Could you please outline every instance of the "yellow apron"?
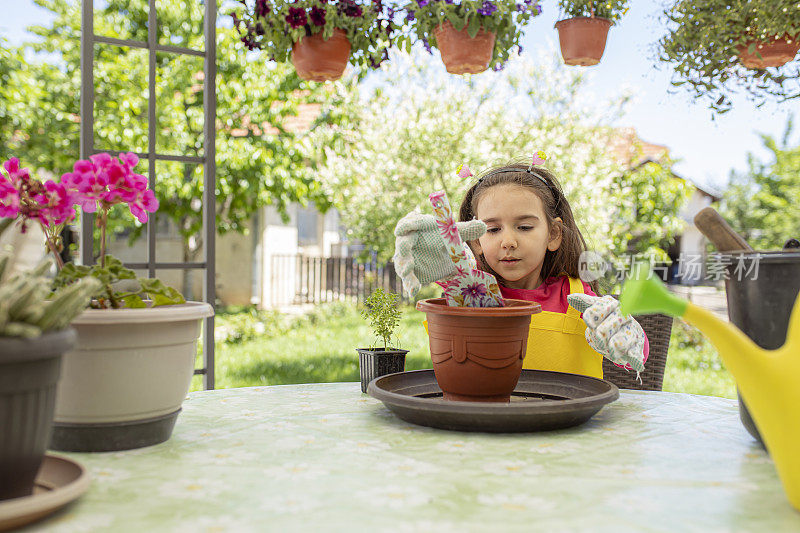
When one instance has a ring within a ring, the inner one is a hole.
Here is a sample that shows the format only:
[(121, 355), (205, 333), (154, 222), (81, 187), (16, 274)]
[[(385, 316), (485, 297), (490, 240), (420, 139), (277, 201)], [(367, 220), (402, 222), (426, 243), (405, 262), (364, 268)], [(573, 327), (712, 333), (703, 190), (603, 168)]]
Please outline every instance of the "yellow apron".
[[(526, 355), (523, 362), (523, 368), (564, 372), (579, 374), (602, 378), (602, 356), (588, 345), (584, 333), (587, 326), (576, 309), (569, 306), (566, 313), (543, 311), (532, 316)], [(570, 293), (584, 293), (583, 286), (580, 280), (569, 277)]]

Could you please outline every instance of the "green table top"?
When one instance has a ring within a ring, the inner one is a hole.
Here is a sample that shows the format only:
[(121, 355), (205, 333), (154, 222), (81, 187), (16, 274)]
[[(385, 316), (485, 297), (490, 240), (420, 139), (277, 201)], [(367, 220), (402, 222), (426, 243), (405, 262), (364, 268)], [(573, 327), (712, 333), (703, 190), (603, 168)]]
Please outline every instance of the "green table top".
[(171, 439), (157, 446), (117, 453), (65, 454), (86, 466), (93, 477), (89, 491), (76, 503), (30, 529), (36, 531), (185, 531), (189, 532), (222, 531), (489, 531), (585, 530), (600, 531), (800, 531), (800, 514), (788, 504), (771, 461), (740, 424), (735, 400), (672, 393), (621, 391), (620, 397), (583, 426), (557, 432), (501, 435), (451, 432), (412, 425), (399, 420), (378, 401), (360, 393), (358, 382), (230, 389), (192, 393), (185, 402)]

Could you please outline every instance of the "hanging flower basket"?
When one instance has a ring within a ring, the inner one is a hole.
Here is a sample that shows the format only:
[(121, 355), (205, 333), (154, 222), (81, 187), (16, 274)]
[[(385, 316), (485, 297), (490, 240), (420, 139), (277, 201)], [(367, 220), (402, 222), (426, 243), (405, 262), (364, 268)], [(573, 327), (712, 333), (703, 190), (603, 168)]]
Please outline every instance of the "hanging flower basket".
[(337, 80), (341, 77), (349, 60), (351, 45), (344, 31), (340, 29), (335, 29), (330, 39), (325, 40), (322, 32), (303, 37), (292, 46), (291, 59), (299, 77), (304, 80), (321, 82)]
[[(519, 3), (515, 0), (449, 0), (443, 1), (421, 0), (409, 0), (402, 9), (405, 14), (404, 20), (410, 24), (411, 39), (422, 44), (430, 53), (433, 46), (439, 49), (447, 71), (453, 74), (480, 73), (489, 68), (496, 71), (501, 69), (511, 56), (521, 52), (522, 29), (530, 19), (539, 15), (541, 11), (540, 5), (533, 0), (523, 0)], [(403, 39), (407, 47), (411, 43)]]
[(394, 43), (395, 33), (399, 26), (395, 21), (395, 10), (379, 1), (363, 0), (309, 0), (302, 2), (291, 0), (258, 0), (250, 1), (238, 0), (241, 5), (230, 13), (241, 40), (248, 51), (262, 50), (268, 59), (278, 62), (292, 61), (300, 78), (311, 81), (328, 81), (340, 78), (348, 62), (362, 71), (379, 68), (382, 62), (388, 58), (388, 50)]
[(561, 53), (565, 63), (572, 66), (590, 66), (598, 64), (603, 56), (611, 23), (609, 19), (601, 17), (590, 17), (580, 16), (556, 22), (555, 27), (558, 31)]
[(736, 48), (740, 63), (747, 68), (754, 69), (764, 69), (770, 67), (779, 67), (793, 60), (800, 48), (800, 41), (793, 39), (787, 34), (777, 39), (767, 42), (763, 42), (752, 40), (748, 41), (741, 45), (737, 45)]
[(482, 72), (487, 69), (492, 59), (496, 34), (480, 29), (474, 38), (470, 37), (466, 26), (460, 31), (456, 30), (448, 20), (434, 29), (434, 36), (444, 64), (448, 73), (455, 74), (473, 74)]

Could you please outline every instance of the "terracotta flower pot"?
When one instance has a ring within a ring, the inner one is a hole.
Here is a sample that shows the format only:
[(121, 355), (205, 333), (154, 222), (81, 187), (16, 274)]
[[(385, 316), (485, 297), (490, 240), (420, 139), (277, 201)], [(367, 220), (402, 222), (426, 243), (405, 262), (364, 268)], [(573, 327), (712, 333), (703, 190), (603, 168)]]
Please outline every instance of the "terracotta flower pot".
[(293, 45), (291, 58), (299, 77), (309, 81), (331, 81), (339, 79), (342, 75), (349, 59), (351, 49), (351, 45), (344, 31), (337, 28), (329, 40), (324, 40), (322, 32), (304, 37)]
[(596, 65), (601, 59), (605, 49), (608, 32), (612, 22), (608, 19), (599, 17), (576, 17), (556, 22), (555, 27), (558, 31), (562, 57), (567, 65), (578, 66), (587, 66)]
[(445, 400), (495, 402), (508, 402), (520, 376), (527, 345), (531, 315), (542, 311), (539, 303), (507, 299), (505, 307), (481, 308), (447, 306), (444, 298), (422, 300), (415, 306), (426, 314), (427, 318), (431, 355), (435, 375)]
[[(753, 40), (748, 41), (743, 45), (737, 45), (737, 53), (741, 64), (747, 68), (754, 69), (764, 69), (768, 67), (779, 67), (794, 59), (800, 47), (800, 41), (793, 39), (787, 34), (781, 38), (767, 42), (761, 42)], [(751, 44), (756, 44), (755, 52), (751, 53), (748, 50)]]
[(496, 34), (480, 29), (474, 39), (469, 36), (466, 25), (461, 31), (455, 30), (451, 23), (447, 21), (434, 29), (434, 36), (444, 64), (448, 73), (455, 74), (480, 73), (487, 69), (493, 55)]

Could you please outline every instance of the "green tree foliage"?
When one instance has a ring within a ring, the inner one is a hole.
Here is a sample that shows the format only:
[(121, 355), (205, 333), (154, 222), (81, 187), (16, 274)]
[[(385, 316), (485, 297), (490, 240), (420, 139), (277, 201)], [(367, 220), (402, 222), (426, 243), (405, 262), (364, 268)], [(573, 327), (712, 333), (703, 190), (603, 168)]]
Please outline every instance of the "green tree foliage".
[(800, 238), (800, 144), (792, 143), (793, 124), (790, 118), (780, 142), (768, 135), (761, 136), (764, 147), (771, 153), (763, 160), (752, 153), (748, 154), (748, 170), (743, 173), (732, 172), (728, 186), (723, 195), (721, 212), (732, 227), (744, 237), (754, 249), (781, 249), (788, 238)]
[[(400, 218), (413, 209), (429, 212), (428, 193), (444, 189), (455, 209), (474, 179), (462, 180), (455, 174), (460, 163), (467, 163), (475, 171), (529, 157), (539, 149), (547, 153), (547, 166), (558, 176), (590, 248), (611, 254), (625, 251), (646, 252), (665, 247), (680, 227), (678, 212), (685, 197), (685, 183), (672, 177), (668, 163), (645, 165), (635, 171), (626, 170), (610, 147), (618, 141), (619, 131), (611, 127), (626, 99), (624, 94), (601, 106), (586, 91), (583, 75), (573, 69), (558, 68), (561, 59), (554, 56), (532, 61), (524, 56), (512, 59), (504, 71), (457, 79), (442, 73), (441, 66), (425, 53), (393, 54), (380, 79), (373, 79), (374, 93), (347, 100), (348, 129), (318, 130), (316, 141), (325, 159), (321, 177), (333, 197), (351, 239), (360, 241), (386, 261), (394, 252), (394, 226)], [(335, 130), (341, 142), (333, 149), (326, 136)]]
[(677, 215), (686, 203), (691, 193), (691, 186), (683, 179), (673, 174), (671, 170), (672, 160), (666, 159), (658, 162), (649, 160), (616, 176), (612, 182), (612, 195), (616, 199), (612, 217), (615, 222), (613, 228), (612, 255), (619, 258), (625, 254), (641, 254), (659, 261), (668, 261), (666, 250), (675, 236), (681, 232), (685, 223)]
[[(324, 211), (329, 204), (316, 180), (313, 163), (306, 155), (302, 135), (284, 127), (303, 105), (320, 106), (320, 122), (329, 123), (339, 115), (325, 110), (336, 105), (336, 85), (304, 82), (297, 77), (291, 65), (270, 62), (256, 54), (247, 54), (233, 28), (217, 27), (216, 224), (218, 232), (243, 231), (252, 214), (261, 206), (273, 204), (284, 217), (289, 203), (315, 201)], [(37, 54), (31, 61), (25, 61), (21, 51), (0, 46), (0, 96), (0, 132), (4, 137), (1, 156), (17, 155), (24, 164), (58, 174), (71, 170), (71, 163), (79, 157), (80, 105), (80, 3), (76, 0), (34, 0), (40, 6), (56, 15), (52, 25), (29, 28), (40, 39), (26, 46)], [(148, 152), (148, 51), (139, 49), (101, 44), (95, 46), (95, 147), (100, 149)], [(157, 56), (156, 123), (156, 150), (161, 153), (192, 156), (203, 155), (203, 58), (158, 52)], [(196, 261), (202, 246), (202, 166), (160, 162), (156, 165), (156, 194), (161, 204), (159, 216), (165, 216), (178, 228), (184, 240), (183, 260)], [(158, 43), (203, 49), (203, 4), (195, 0), (158, 2)], [(96, 35), (147, 41), (147, 0), (108, 0), (103, 7), (96, 5), (94, 22)], [(121, 217), (113, 227), (117, 232), (125, 229)], [(147, 162), (141, 162), (137, 170), (148, 175)], [(138, 236), (142, 228), (137, 225), (131, 236)]]

